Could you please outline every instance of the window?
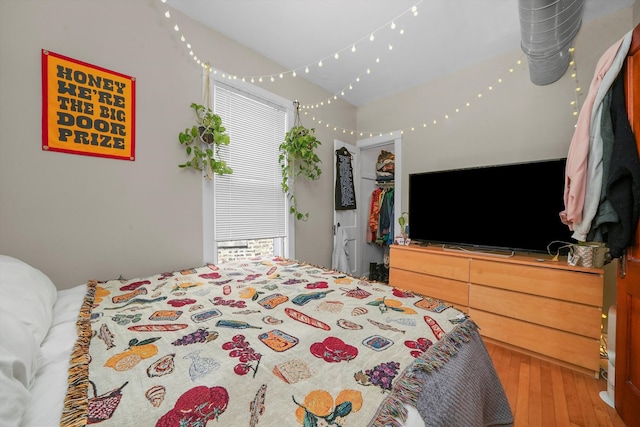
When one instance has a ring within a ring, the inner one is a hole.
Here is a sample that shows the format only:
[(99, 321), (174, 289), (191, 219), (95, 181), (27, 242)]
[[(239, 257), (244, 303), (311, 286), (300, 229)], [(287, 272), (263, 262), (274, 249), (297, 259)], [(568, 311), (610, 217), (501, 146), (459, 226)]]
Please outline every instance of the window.
[(211, 182), (204, 182), (204, 218), (205, 262), (219, 262), (256, 256), (278, 255), (288, 257), (293, 255), (293, 234), (289, 216), (287, 199), (281, 188), (281, 169), (278, 161), (279, 149), (292, 115), (292, 108), (283, 106), (289, 102), (253, 87), (241, 88), (214, 81), (213, 104), (214, 112), (220, 116), (231, 141), (230, 145), (221, 147), (220, 155), (234, 171), (231, 175), (216, 176)]

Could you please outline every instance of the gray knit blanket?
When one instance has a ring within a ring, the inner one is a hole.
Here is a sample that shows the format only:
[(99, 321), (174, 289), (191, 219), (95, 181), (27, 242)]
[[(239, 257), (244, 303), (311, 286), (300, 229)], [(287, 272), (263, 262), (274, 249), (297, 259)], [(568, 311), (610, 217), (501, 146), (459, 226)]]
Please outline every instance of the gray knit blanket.
[[(412, 383), (403, 390), (398, 390), (390, 396), (390, 400), (396, 399), (396, 404), (387, 402), (386, 408), (396, 408), (390, 412), (379, 414), (378, 422), (385, 420), (379, 425), (398, 426), (406, 417), (406, 411), (403, 404), (408, 404), (416, 407), (427, 427), (466, 427), (513, 426), (514, 418), (504, 390), (491, 359), (474, 323), (467, 318), (468, 333), (453, 335), (448, 342), (442, 342), (425, 352), (405, 374), (405, 384)], [(412, 394), (411, 399), (406, 398)]]

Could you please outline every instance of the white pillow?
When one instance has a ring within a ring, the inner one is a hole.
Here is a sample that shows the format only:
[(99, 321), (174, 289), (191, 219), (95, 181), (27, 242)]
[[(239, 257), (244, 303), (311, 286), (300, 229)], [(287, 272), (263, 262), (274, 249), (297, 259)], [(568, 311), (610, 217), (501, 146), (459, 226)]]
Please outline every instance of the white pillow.
[[(56, 301), (57, 291), (53, 283), (44, 273), (20, 260), (0, 254), (0, 313), (18, 320), (27, 326), (39, 347), (43, 341), (51, 325), (53, 307)], [(3, 340), (12, 338), (10, 333), (6, 337), (3, 332)]]
[(57, 295), (57, 290), (49, 278), (40, 271), (17, 259), (8, 256), (0, 255), (0, 426), (14, 426), (19, 424), (29, 401), (31, 388), (33, 384), (41, 354), (40, 347), (52, 323), (52, 314)]
[(30, 397), (30, 388), (35, 379), (40, 351), (28, 328), (19, 321), (0, 312), (0, 426), (18, 426), (26, 410)]

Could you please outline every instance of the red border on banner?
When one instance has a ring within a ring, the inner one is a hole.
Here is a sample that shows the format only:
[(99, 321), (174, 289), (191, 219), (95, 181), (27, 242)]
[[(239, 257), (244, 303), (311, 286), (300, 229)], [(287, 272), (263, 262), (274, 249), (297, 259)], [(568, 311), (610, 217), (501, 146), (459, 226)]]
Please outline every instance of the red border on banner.
[[(132, 77), (46, 50), (42, 48), (42, 150), (135, 161), (135, 94), (136, 78)], [(62, 80), (64, 85), (54, 81), (49, 69), (51, 57), (80, 73), (77, 76), (85, 76), (84, 69), (95, 73), (89, 85), (84, 86)], [(70, 99), (61, 100), (58, 91), (62, 86), (66, 94), (71, 93)], [(123, 96), (111, 94), (109, 90), (100, 90), (95, 84), (104, 84), (107, 89), (112, 89)], [(65, 127), (59, 126), (62, 121)], [(124, 102), (124, 107), (119, 109)]]

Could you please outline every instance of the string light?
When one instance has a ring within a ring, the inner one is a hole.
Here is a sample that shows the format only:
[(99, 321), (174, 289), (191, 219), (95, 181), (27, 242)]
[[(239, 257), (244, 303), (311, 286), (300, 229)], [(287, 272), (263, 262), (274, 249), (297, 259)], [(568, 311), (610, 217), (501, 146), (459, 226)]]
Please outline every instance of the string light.
[[(382, 135), (388, 133), (388, 131), (370, 130), (363, 130), (357, 131), (333, 125), (326, 123), (326, 127), (333, 126), (338, 131), (344, 133), (358, 133), (361, 138), (367, 135), (371, 137), (375, 135)], [(416, 129), (420, 127), (423, 129), (440, 125), (442, 123), (436, 118), (432, 118), (421, 123), (421, 126), (412, 125), (400, 130), (404, 134), (405, 131), (415, 132)], [(504, 71), (501, 76), (495, 80), (500, 84), (504, 82), (503, 75), (513, 74), (516, 70), (514, 66), (511, 66)], [(485, 98), (485, 93), (481, 92), (475, 95), (474, 97), (480, 100)], [(524, 55), (524, 53), (517, 61), (516, 59), (515, 65), (523, 65), (522, 59)], [(493, 92), (494, 88), (493, 83), (487, 86), (487, 92)], [(462, 104), (469, 109), (473, 104), (468, 100)], [(445, 112), (442, 116), (446, 122), (450, 118), (450, 114)], [(459, 113), (461, 109), (460, 107), (455, 107), (454, 112)], [(317, 119), (314, 115), (311, 120), (316, 121)]]
[[(409, 12), (414, 16), (418, 16), (417, 6), (425, 0), (420, 0), (410, 9), (405, 11), (395, 18), (366, 36), (331, 55), (335, 60), (339, 60), (343, 52), (349, 50), (354, 54), (357, 50), (356, 45), (364, 40), (375, 41), (375, 34), (387, 27), (395, 31), (397, 27), (396, 21)], [(220, 72), (223, 78), (234, 80), (239, 78), (243, 81), (262, 82), (266, 79), (271, 82), (275, 82), (275, 77), (282, 79), (288, 76), (297, 77), (298, 70), (303, 69), (305, 73), (311, 73), (311, 63), (288, 71), (258, 76), (241, 76), (228, 74)], [(326, 103), (331, 105), (331, 99), (337, 100), (338, 95), (345, 96), (345, 89), (353, 90), (353, 85), (358, 82), (363, 74), (372, 74), (370, 65), (366, 71), (360, 74), (347, 85), (327, 99), (300, 107), (304, 109), (318, 108)], [(579, 106), (578, 98), (581, 94), (581, 89), (578, 83), (577, 65), (573, 59), (575, 48), (571, 47), (569, 51), (571, 58), (570, 64), (573, 68), (571, 76), (576, 82), (575, 99), (571, 101), (574, 116), (578, 116)], [(368, 134), (371, 137), (375, 135), (384, 135), (388, 131), (358, 131), (325, 123), (325, 127), (329, 128), (333, 126), (334, 131), (344, 133), (357, 134), (362, 137)], [(219, 71), (197, 57), (190, 43), (186, 43), (186, 37), (181, 32), (180, 41), (186, 44), (190, 56), (202, 67), (208, 67), (217, 75)], [(421, 126), (424, 130), (429, 126), (435, 126), (440, 123), (435, 119), (422, 122)], [(503, 75), (515, 73), (515, 68), (511, 67), (496, 80), (499, 85), (504, 82)], [(328, 56), (312, 63), (321, 68)], [(314, 116), (310, 119), (320, 124), (324, 122)], [(171, 14), (168, 10), (163, 14), (167, 19), (171, 19)], [(514, 64), (522, 66), (522, 55)], [(393, 51), (393, 44), (387, 44), (387, 51)], [(173, 27), (176, 33), (181, 30), (176, 23)], [(463, 105), (468, 108), (472, 105), (467, 100)], [(410, 126), (407, 130), (415, 131), (417, 126)], [(476, 98), (483, 99), (483, 93), (478, 93)], [(381, 63), (380, 57), (376, 57), (375, 64)], [(490, 84), (486, 90), (493, 91), (494, 87)], [(459, 113), (461, 108), (455, 107), (454, 112)], [(404, 29), (400, 28), (399, 34), (404, 35)], [(447, 120), (450, 116), (446, 113), (442, 115)], [(159, 0), (164, 4), (167, 0)], [(399, 130), (404, 133), (404, 129)]]
[[(410, 9), (406, 10), (397, 16), (392, 20), (381, 26), (366, 36), (356, 41), (337, 51), (332, 56), (336, 61), (341, 57), (341, 53), (349, 50), (354, 54), (357, 50), (357, 45), (367, 39), (372, 43), (375, 39), (375, 34), (380, 31), (387, 29), (395, 30), (397, 27), (396, 20), (400, 19), (406, 14), (411, 13), (417, 17), (417, 6), (425, 0), (418, 0)], [(235, 75), (229, 78), (237, 79), (239, 78), (243, 81), (249, 80), (254, 83), (256, 79), (260, 82), (267, 80), (271, 82), (275, 82), (275, 75), (282, 79), (287, 76), (296, 77), (298, 70), (304, 69), (305, 74), (312, 72), (311, 66), (316, 63), (319, 68), (323, 66), (323, 61), (330, 57), (325, 57), (313, 63), (294, 68), (283, 72), (258, 76), (239, 76)], [(165, 11), (165, 17), (170, 18), (171, 16), (170, 11)], [(351, 81), (348, 86), (352, 91), (354, 81)], [(340, 93), (344, 97), (344, 88), (333, 95)], [(181, 33), (181, 41), (185, 42), (185, 36)], [(369, 66), (364, 74), (371, 74)], [(177, 33), (179, 30), (177, 23), (174, 28)], [(404, 29), (400, 28), (400, 34), (404, 34)], [(393, 46), (389, 45), (389, 50), (393, 50)], [(376, 58), (376, 63), (380, 62), (380, 58)], [(163, 3), (166, 3), (166, 0), (159, 0)], [(190, 53), (191, 56), (195, 56), (195, 53)], [(214, 74), (218, 71), (214, 69)], [(196, 61), (200, 64), (202, 61)], [(361, 74), (356, 79), (360, 78)]]
[[(574, 95), (574, 99), (570, 103), (572, 110), (572, 116), (576, 118), (578, 117), (580, 108), (579, 97), (581, 94), (581, 89), (579, 83), (578, 75), (577, 64), (574, 57), (575, 53), (575, 47), (570, 47), (569, 52), (570, 57), (569, 66), (572, 68), (571, 77), (574, 81), (575, 86)], [(577, 125), (577, 119), (574, 123), (574, 129)]]

